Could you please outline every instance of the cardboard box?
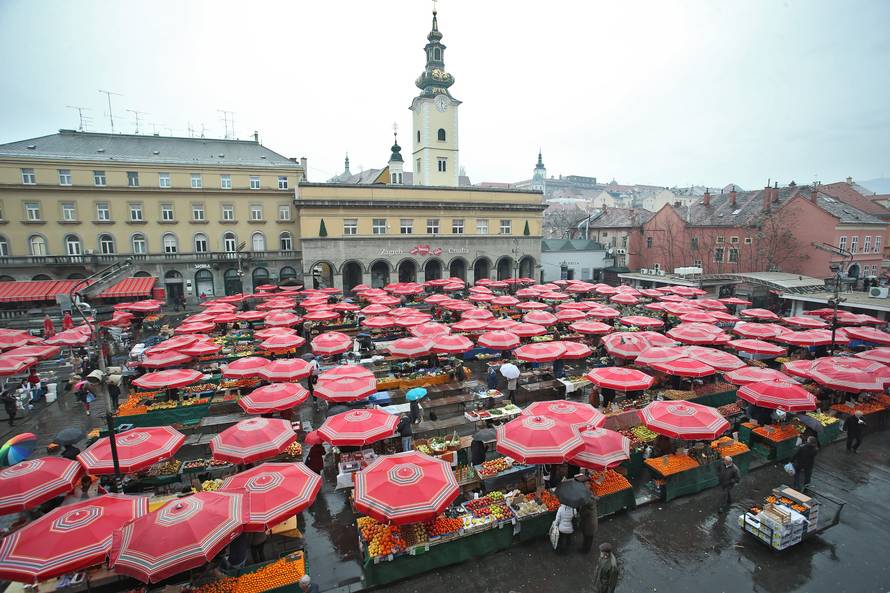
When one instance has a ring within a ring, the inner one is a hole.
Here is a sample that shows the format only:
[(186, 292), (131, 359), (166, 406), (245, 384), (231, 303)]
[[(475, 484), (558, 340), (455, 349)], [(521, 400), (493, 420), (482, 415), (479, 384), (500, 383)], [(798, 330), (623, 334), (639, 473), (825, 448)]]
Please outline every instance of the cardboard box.
[(817, 501), (787, 486), (773, 489), (773, 494), (779, 497), (783, 496), (793, 500), (798, 503), (805, 506), (812, 506), (819, 503)]

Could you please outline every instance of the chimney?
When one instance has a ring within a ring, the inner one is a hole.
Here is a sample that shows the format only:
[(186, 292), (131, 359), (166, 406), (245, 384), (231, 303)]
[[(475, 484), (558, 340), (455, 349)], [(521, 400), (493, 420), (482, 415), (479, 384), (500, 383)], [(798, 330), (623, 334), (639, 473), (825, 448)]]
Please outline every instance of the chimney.
[(846, 179), (847, 184), (849, 185), (853, 185), (853, 178), (850, 176), (849, 175)]
[(300, 157), (300, 164), (303, 170), (302, 175), (302, 181), (308, 181), (308, 161), (307, 157)]
[(768, 185), (763, 191), (763, 212), (769, 212), (770, 208), (771, 196), (771, 189)]
[(811, 188), (810, 200), (813, 204), (817, 204), (818, 191), (815, 185)]
[(676, 208), (680, 208), (682, 204), (681, 205), (681, 201), (677, 200), (676, 200), (673, 205)]
[(703, 198), (703, 204), (706, 208), (710, 206), (711, 194), (710, 194), (708, 189), (706, 188)]
[(733, 186), (731, 191), (730, 194), (730, 204), (732, 208), (735, 208), (737, 203), (737, 193), (735, 187)]
[(259, 144), (259, 138), (258, 131), (255, 130), (253, 133), (253, 138), (255, 143)]

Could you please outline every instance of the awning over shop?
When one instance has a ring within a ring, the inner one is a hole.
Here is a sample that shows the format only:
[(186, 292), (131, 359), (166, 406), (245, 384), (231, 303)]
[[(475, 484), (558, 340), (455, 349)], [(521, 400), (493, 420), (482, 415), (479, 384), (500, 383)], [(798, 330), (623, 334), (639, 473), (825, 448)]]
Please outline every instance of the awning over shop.
[(150, 296), (152, 290), (156, 282), (156, 278), (152, 277), (130, 277), (122, 280), (100, 293), (98, 298), (129, 298)]
[(68, 294), (73, 287), (82, 280), (41, 280), (37, 281), (22, 281), (0, 282), (0, 302), (27, 302), (54, 301), (57, 294)]

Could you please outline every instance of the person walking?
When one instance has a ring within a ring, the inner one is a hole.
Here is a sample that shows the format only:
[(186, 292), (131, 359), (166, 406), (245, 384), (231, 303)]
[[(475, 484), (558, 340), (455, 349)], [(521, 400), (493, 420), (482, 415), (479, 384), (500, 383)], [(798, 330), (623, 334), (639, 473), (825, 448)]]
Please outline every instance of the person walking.
[(727, 512), (732, 504), (731, 491), (741, 481), (741, 474), (739, 469), (734, 462), (731, 456), (723, 456), (722, 463), (718, 471), (718, 478), (720, 489), (721, 504), (719, 508), (719, 512)]
[(412, 451), (413, 439), (413, 431), (411, 419), (409, 418), (407, 414), (402, 414), (397, 429), (401, 438), (402, 450), (404, 452)]
[(578, 510), (562, 503), (556, 512), (555, 523), (559, 532), (559, 537), (557, 545), (556, 552), (560, 554), (565, 554), (570, 550), (574, 531), (574, 522), (578, 515)]
[(611, 544), (605, 542), (599, 546), (600, 554), (595, 571), (594, 582), (594, 593), (614, 593), (618, 583), (619, 573), (619, 569), (616, 557), (613, 553)]
[(842, 427), (846, 434), (846, 448), (847, 452), (858, 453), (858, 449), (861, 444), (864, 429), (866, 424), (863, 418), (863, 414), (861, 410), (857, 410), (852, 416), (848, 416), (844, 422)]
[(325, 450), (323, 445), (319, 443), (311, 446), (308, 452), (305, 463), (312, 471), (321, 476), (324, 466), (324, 458)]
[(319, 593), (319, 588), (317, 584), (312, 583), (311, 579), (309, 575), (303, 575), (298, 582), (298, 586), (301, 592), (302, 593)]
[(413, 424), (420, 424), (423, 419), (422, 412), (422, 408), (418, 400), (414, 400), (410, 402), (409, 409), (409, 415), (410, 419)]
[(816, 438), (812, 437), (808, 437), (806, 443), (797, 450), (794, 455), (791, 462), (795, 470), (794, 479), (794, 489), (803, 492), (811, 481), (812, 474), (814, 467), (816, 455), (818, 454), (818, 447)]
[(116, 412), (119, 406), (119, 400), (121, 393), (121, 389), (122, 375), (118, 374), (108, 375), (107, 383), (107, 387), (112, 406), (112, 412)]
[(580, 528), (583, 538), (582, 545), (580, 551), (583, 555), (589, 553), (595, 540), (598, 526), (597, 496), (592, 496), (590, 500), (583, 505), (580, 510), (580, 519), (579, 517)]
[(516, 403), (516, 392), (518, 384), (518, 378), (511, 378), (507, 380), (507, 384), (508, 396), (511, 403), (515, 405)]
[(8, 423), (10, 427), (14, 426), (14, 422), (17, 414), (17, 400), (13, 391), (7, 389), (2, 394), (2, 402), (5, 410), (8, 416)]

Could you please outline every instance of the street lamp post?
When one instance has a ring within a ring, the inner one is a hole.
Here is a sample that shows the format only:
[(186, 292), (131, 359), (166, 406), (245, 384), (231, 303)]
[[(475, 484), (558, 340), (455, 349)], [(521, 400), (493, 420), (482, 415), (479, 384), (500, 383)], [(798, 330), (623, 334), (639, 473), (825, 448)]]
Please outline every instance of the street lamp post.
[(836, 332), (838, 324), (837, 317), (839, 305), (847, 299), (840, 297), (840, 291), (842, 280), (843, 264), (831, 266), (835, 272), (835, 280), (832, 298), (827, 302), (832, 308), (831, 335), (830, 355), (834, 357), (836, 346)]

